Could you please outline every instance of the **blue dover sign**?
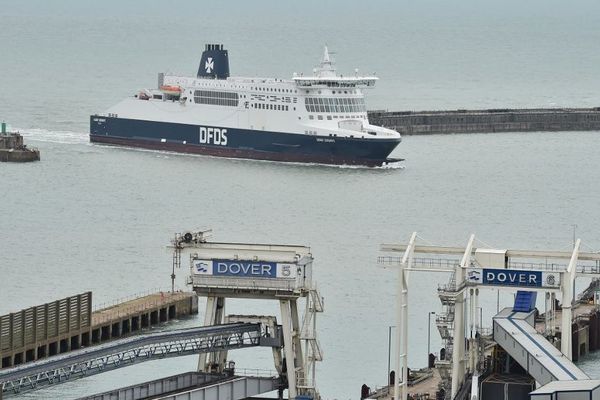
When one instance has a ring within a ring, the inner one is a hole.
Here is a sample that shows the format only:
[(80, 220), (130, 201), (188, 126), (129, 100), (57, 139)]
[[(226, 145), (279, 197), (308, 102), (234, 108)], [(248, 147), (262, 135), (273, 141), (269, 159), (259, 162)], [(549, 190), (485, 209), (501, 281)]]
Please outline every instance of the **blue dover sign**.
[(258, 261), (230, 260), (222, 259), (205, 260), (193, 259), (192, 264), (194, 274), (201, 275), (221, 276), (247, 278), (296, 278), (296, 267), (292, 264), (284, 264), (272, 262)]
[(270, 262), (237, 261), (226, 260), (213, 260), (213, 275), (218, 276), (238, 276), (249, 277), (272, 278), (277, 277), (277, 264)]
[(551, 287), (555, 288), (560, 286), (560, 273), (547, 272), (527, 270), (495, 269), (482, 268), (484, 269), (469, 268), (467, 271), (467, 283), (481, 284), (485, 285), (502, 286), (531, 287)]

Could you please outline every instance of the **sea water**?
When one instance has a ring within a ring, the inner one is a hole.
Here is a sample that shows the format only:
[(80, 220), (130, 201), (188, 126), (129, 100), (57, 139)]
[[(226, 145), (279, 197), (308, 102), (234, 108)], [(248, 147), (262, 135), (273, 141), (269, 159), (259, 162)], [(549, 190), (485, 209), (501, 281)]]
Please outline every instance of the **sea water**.
[[(99, 1), (2, 1), (0, 39), (0, 117), (25, 134), (27, 143), (41, 149), (41, 163), (0, 165), (0, 314), (92, 289), (95, 304), (170, 285), (171, 257), (166, 247), (175, 231), (212, 228), (215, 240), (306, 244), (315, 256), (314, 274), (327, 307), (317, 323), (325, 358), (318, 366), (317, 386), (328, 399), (358, 398), (361, 384), (384, 385), (387, 372), (389, 326), (395, 325), (396, 271), (376, 264), (379, 243), (406, 242), (415, 230), (424, 243), (464, 246), (473, 232), (484, 247), (570, 250), (574, 228), (588, 252), (600, 249), (598, 132), (515, 133), (406, 137), (392, 156), (406, 158), (404, 163), (388, 168), (352, 168), (236, 160), (91, 145), (87, 137), (89, 116), (156, 82), (156, 73), (165, 71), (194, 75), (204, 43), (224, 43), (229, 51), (232, 75), (290, 77), (293, 72), (309, 73), (320, 58), (324, 44), (334, 51), (341, 73), (376, 73), (381, 79), (366, 99), (369, 109), (409, 110), (467, 108), (600, 106), (599, 5), (595, 2), (448, 2), (428, 0), (420, 2), (275, 2)], [(27, 398), (71, 398), (195, 369), (195, 356), (146, 363), (30, 394)], [(423, 367), (427, 360), (427, 312), (442, 310), (435, 289), (449, 276), (423, 273), (410, 276), (409, 365)], [(270, 351), (254, 349), (230, 352), (239, 367), (273, 369)], [(227, 313), (278, 314), (278, 307), (268, 301), (229, 301)], [(484, 326), (496, 310), (496, 294), (490, 290), (482, 296)], [(590, 355), (580, 364), (592, 377), (600, 378), (598, 355)], [(432, 321), (431, 349), (437, 352), (442, 344)], [(200, 325), (203, 311), (197, 316), (180, 322), (173, 327)], [(176, 272), (178, 287), (184, 287), (186, 268)], [(512, 297), (502, 296), (501, 305), (511, 305)]]

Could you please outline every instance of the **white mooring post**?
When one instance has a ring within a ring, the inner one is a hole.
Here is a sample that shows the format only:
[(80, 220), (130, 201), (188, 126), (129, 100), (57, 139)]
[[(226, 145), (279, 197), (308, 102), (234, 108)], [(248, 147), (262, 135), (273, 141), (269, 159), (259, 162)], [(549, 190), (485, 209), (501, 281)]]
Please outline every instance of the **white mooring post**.
[[(399, 266), (398, 277), (398, 286), (396, 312), (397, 310), (397, 326), (396, 349), (396, 367), (394, 387), (394, 400), (407, 400), (408, 394), (408, 358), (408, 282), (408, 268), (412, 267), (416, 237), (416, 232), (413, 232), (406, 250)], [(402, 375), (402, 379), (400, 382), (400, 375)]]
[(452, 374), (451, 397), (454, 399), (464, 379), (465, 337), (464, 314), (465, 302), (465, 295), (464, 288), (461, 288), (465, 280), (465, 270), (469, 267), (475, 235), (471, 234), (468, 243), (460, 263), (456, 268), (455, 275), (456, 289), (458, 290), (455, 303), (454, 336), (452, 358)]
[(288, 399), (295, 399), (297, 395), (296, 368), (295, 365), (294, 342), (294, 334), (292, 331), (292, 322), (290, 301), (286, 299), (282, 299), (280, 302), (284, 342), (284, 351), (288, 383)]
[[(296, 367), (298, 371), (296, 380), (301, 382), (302, 385), (304, 385), (305, 378), (303, 374), (305, 373), (304, 357), (303, 352), (301, 341), (301, 329), (297, 299), (291, 299), (290, 303), (292, 330), (294, 332), (293, 339), (294, 352), (296, 360)], [(310, 300), (307, 298), (307, 303)]]
[[(219, 325), (223, 323), (225, 311), (225, 298), (213, 296), (208, 296), (207, 298), (204, 322), (204, 326)], [(211, 370), (212, 368), (211, 364), (218, 365), (222, 365), (219, 359), (223, 357), (222, 352), (216, 352), (214, 353), (200, 353), (198, 361), (198, 366), (197, 370), (200, 372), (216, 372)], [(226, 351), (225, 356), (226, 358)]]
[(563, 280), (561, 285), (562, 297), (562, 309), (561, 332), (561, 352), (570, 360), (572, 360), (572, 306), (574, 298), (574, 285), (576, 273), (577, 261), (579, 255), (580, 239), (577, 239), (573, 251), (566, 273), (562, 274)]

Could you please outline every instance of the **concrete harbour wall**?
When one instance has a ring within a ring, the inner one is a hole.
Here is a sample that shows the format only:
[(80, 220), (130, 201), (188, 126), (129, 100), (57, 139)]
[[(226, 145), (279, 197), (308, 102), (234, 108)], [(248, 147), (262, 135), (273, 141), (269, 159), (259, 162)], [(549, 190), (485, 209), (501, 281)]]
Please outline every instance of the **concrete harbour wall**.
[(445, 134), (456, 133), (482, 133), (505, 132), (556, 131), (581, 131), (600, 130), (600, 107), (594, 108), (552, 109), (499, 109), (477, 110), (427, 111), (402, 111), (398, 112), (380, 111), (369, 111), (369, 120), (372, 124), (395, 129), (403, 135)]

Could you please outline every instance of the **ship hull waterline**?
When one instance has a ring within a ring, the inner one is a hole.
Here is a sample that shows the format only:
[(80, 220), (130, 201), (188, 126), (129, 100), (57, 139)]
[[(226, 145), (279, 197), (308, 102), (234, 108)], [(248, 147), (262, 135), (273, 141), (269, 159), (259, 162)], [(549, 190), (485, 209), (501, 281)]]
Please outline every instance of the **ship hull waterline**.
[(403, 159), (387, 157), (401, 141), (396, 139), (363, 140), (356, 138), (324, 137), (223, 128), (216, 128), (225, 133), (228, 145), (203, 144), (199, 143), (199, 125), (194, 125), (93, 116), (91, 117), (90, 142), (102, 144), (186, 153), (228, 158), (250, 159), (283, 162), (311, 163), (337, 165), (354, 165), (375, 167), (404, 160)]

